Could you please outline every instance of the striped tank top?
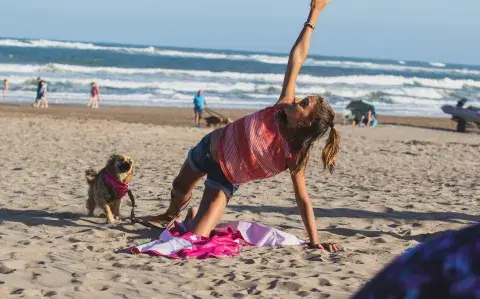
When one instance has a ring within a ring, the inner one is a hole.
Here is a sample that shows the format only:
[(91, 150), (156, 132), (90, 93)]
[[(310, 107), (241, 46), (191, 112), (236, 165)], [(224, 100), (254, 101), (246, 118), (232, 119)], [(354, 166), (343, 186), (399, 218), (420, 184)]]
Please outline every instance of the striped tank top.
[(225, 127), (222, 134), (219, 145), (219, 153), (218, 158), (220, 166), (224, 174), (229, 181), (234, 184), (239, 184), (271, 177), (284, 171), (287, 169), (287, 161), (291, 158), (291, 154), (288, 143), (280, 131), (280, 125), (277, 116), (283, 109), (283, 105), (276, 105), (256, 112), (232, 123)]

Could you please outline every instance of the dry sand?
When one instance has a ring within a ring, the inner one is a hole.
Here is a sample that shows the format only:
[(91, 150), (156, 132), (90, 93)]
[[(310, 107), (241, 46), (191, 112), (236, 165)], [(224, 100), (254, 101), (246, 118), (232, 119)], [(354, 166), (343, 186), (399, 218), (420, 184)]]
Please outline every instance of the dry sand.
[[(316, 212), (321, 240), (338, 242), (345, 247), (345, 252), (334, 254), (297, 247), (275, 248), (244, 248), (238, 257), (230, 258), (186, 261), (116, 252), (132, 244), (144, 243), (157, 237), (159, 233), (127, 222), (118, 226), (107, 226), (103, 218), (86, 216), (85, 203), (87, 188), (83, 172), (89, 167), (101, 168), (110, 154), (116, 152), (128, 154), (136, 160), (137, 170), (131, 186), (137, 198), (139, 215), (154, 214), (164, 210), (168, 200), (170, 185), (189, 149), (209, 130), (177, 125), (190, 125), (191, 111), (187, 109), (103, 108), (94, 111), (76, 107), (54, 107), (45, 111), (22, 106), (1, 106), (0, 111), (0, 146), (4, 157), (0, 166), (3, 187), (0, 192), (0, 298), (34, 297), (71, 298), (249, 298), (347, 298), (395, 256), (432, 234), (451, 229), (456, 229), (480, 220), (479, 200), (480, 135), (410, 127), (385, 125), (371, 130), (338, 125), (342, 138), (337, 171), (332, 177), (320, 169), (320, 154), (321, 142), (310, 161), (307, 178), (308, 187)], [(257, 221), (305, 238), (306, 234), (296, 208), (289, 176), (285, 173), (268, 180), (243, 185), (228, 206), (224, 221), (243, 219)], [(409, 125), (431, 127), (438, 121), (445, 130), (453, 125), (444, 119), (419, 119), (414, 124), (410, 118)], [(193, 203), (197, 205), (204, 185), (200, 184), (193, 194)], [(128, 216), (130, 208), (125, 201), (122, 208), (123, 215)], [(237, 116), (244, 112), (235, 111), (228, 115)]]

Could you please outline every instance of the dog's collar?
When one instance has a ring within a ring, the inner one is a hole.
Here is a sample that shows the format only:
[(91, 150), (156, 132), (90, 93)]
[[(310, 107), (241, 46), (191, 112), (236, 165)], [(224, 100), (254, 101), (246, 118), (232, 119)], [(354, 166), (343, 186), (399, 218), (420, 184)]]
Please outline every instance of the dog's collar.
[(124, 183), (119, 181), (116, 177), (116, 176), (112, 174), (109, 172), (105, 172), (103, 178), (106, 184), (108, 190), (111, 196), (110, 200), (107, 202), (110, 202), (116, 199), (120, 199), (124, 197), (127, 194), (128, 190), (128, 183)]

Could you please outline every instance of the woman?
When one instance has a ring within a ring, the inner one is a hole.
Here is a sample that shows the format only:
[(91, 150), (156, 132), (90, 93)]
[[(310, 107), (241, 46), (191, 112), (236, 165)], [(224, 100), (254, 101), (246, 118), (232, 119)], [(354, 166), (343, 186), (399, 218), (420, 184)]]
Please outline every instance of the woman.
[(187, 158), (178, 175), (173, 182), (170, 205), (165, 213), (144, 219), (152, 225), (159, 227), (166, 225), (170, 226), (180, 213), (189, 203), (192, 191), (206, 174), (205, 190), (198, 211), (193, 220), (190, 229), (195, 235), (208, 237), (219, 221), (230, 199), (241, 184), (274, 176), (288, 169), (290, 173), (297, 205), (310, 240), (309, 246), (313, 248), (324, 249), (334, 252), (340, 248), (337, 244), (322, 242), (318, 239), (317, 227), (313, 207), (306, 189), (304, 172), (313, 143), (330, 131), (322, 155), (323, 167), (333, 171), (339, 146), (339, 137), (333, 122), (335, 114), (327, 102), (319, 96), (311, 96), (301, 99), (295, 97), (296, 80), (301, 67), (307, 56), (316, 21), (330, 0), (312, 0), (309, 16), (290, 54), (281, 94), (276, 104), (256, 112), (208, 134), (193, 148), (189, 151)]
[(92, 82), (91, 85), (90, 98), (89, 102), (87, 106), (90, 108), (98, 108), (99, 97), (100, 93), (98, 85), (94, 82)]

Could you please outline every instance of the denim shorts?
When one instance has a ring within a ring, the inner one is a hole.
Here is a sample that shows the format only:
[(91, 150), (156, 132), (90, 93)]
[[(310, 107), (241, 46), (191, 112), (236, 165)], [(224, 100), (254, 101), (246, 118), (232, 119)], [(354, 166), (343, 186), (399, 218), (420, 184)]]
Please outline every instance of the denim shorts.
[(194, 112), (197, 112), (199, 115), (200, 116), (204, 115), (203, 114), (203, 108), (195, 107), (194, 108)]
[(207, 178), (205, 182), (206, 186), (222, 191), (226, 196), (228, 201), (238, 189), (238, 184), (233, 184), (227, 179), (222, 171), (220, 165), (212, 158), (210, 151), (210, 133), (205, 136), (202, 139), (198, 144), (189, 150), (187, 161), (192, 170), (196, 172), (202, 172), (207, 174)]

